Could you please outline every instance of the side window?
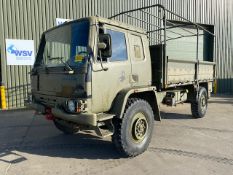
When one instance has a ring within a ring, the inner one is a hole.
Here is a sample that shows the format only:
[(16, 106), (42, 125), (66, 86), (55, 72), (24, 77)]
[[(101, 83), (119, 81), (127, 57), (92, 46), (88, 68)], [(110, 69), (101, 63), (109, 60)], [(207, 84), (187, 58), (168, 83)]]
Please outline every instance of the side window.
[(140, 36), (132, 35), (131, 36), (131, 50), (132, 48), (131, 52), (133, 55), (133, 60), (136, 61), (140, 61), (144, 60), (144, 54), (143, 49), (142, 40)]
[(141, 49), (139, 45), (134, 45), (134, 54), (136, 59), (141, 59), (142, 58)]
[(127, 52), (126, 43), (125, 34), (121, 32), (110, 30), (108, 28), (107, 33), (111, 35), (112, 43), (112, 57), (110, 59), (111, 62), (116, 61), (123, 61), (127, 60)]

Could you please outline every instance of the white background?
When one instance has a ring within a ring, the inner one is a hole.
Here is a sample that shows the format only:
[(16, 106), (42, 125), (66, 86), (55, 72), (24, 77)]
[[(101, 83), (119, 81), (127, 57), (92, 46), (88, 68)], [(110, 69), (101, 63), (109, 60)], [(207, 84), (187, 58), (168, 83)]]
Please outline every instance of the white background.
[[(26, 40), (6, 39), (6, 51), (7, 61), (7, 65), (33, 65), (35, 60), (34, 45), (34, 41), (32, 40)], [(12, 45), (14, 45), (14, 49), (16, 49), (20, 51), (27, 51), (32, 52), (31, 56), (26, 56), (20, 55), (22, 56), (16, 56), (15, 54), (9, 53), (8, 48)]]

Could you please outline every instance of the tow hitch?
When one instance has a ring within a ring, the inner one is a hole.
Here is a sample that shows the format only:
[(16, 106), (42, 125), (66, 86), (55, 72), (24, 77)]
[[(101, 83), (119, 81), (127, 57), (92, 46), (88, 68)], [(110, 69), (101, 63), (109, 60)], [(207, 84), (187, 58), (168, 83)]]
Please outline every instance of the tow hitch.
[(53, 114), (52, 115), (52, 111), (51, 108), (46, 108), (45, 113), (45, 118), (48, 120), (54, 120), (55, 118)]

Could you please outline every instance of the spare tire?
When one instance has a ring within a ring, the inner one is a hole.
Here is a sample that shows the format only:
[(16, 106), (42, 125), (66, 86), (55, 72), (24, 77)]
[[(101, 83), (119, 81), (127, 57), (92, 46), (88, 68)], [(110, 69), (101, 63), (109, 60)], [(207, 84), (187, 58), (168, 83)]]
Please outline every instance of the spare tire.
[(69, 135), (78, 133), (79, 131), (79, 127), (76, 125), (72, 123), (59, 119), (55, 118), (54, 121), (53, 119), (55, 127), (61, 131), (65, 134)]

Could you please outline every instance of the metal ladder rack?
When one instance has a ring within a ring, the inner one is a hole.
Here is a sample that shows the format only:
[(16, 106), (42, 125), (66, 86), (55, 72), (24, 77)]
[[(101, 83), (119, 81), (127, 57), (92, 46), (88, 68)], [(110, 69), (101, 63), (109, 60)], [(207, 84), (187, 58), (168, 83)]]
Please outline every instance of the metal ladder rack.
[[(166, 49), (167, 41), (174, 40), (186, 37), (197, 37), (196, 57), (196, 61), (195, 80), (196, 90), (200, 89), (199, 88), (198, 74), (199, 70), (199, 57), (198, 59), (199, 51), (199, 36), (202, 35), (199, 30), (202, 30), (212, 36), (216, 36), (214, 34), (202, 26), (167, 9), (163, 5), (159, 4), (154, 4), (156, 5), (147, 6), (126, 11), (121, 12), (108, 18), (111, 19), (116, 19), (116, 18), (120, 19), (124, 22), (125, 17), (128, 23), (131, 25), (133, 19), (135, 23), (140, 23), (140, 27), (144, 29), (146, 32), (151, 45), (162, 45), (162, 58), (161, 65), (162, 78), (161, 76), (162, 82), (162, 89), (166, 83), (166, 68), (165, 68), (167, 61), (167, 53)], [(189, 33), (186, 35), (176, 32), (169, 30), (169, 29), (179, 28), (183, 31)], [(177, 24), (171, 21), (171, 19), (179, 19), (180, 22), (186, 22), (182, 24)], [(192, 26), (197, 32), (193, 32), (185, 28), (183, 28), (188, 26)], [(176, 37), (169, 36), (170, 33), (177, 35)], [(135, 16), (135, 12), (138, 14)], [(131, 19), (131, 23), (128, 22)], [(169, 19), (166, 18), (169, 16)], [(140, 18), (138, 17), (136, 16), (140, 16)]]

